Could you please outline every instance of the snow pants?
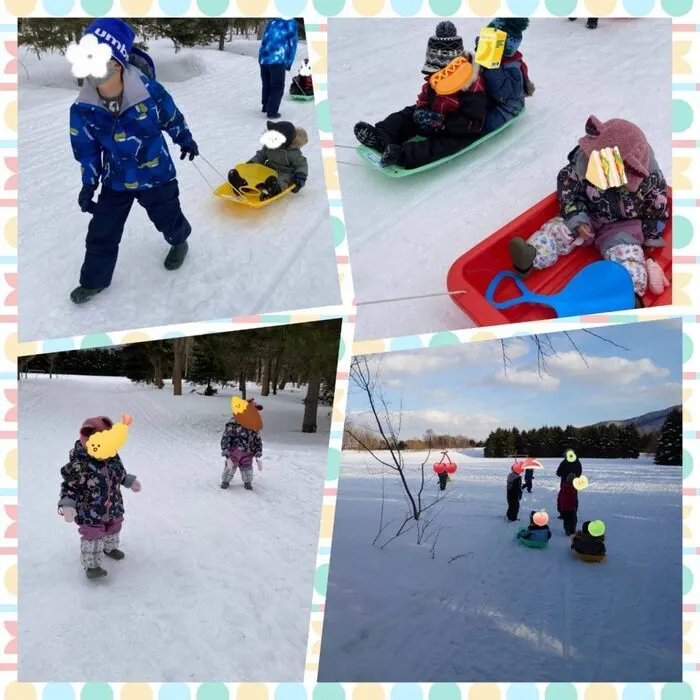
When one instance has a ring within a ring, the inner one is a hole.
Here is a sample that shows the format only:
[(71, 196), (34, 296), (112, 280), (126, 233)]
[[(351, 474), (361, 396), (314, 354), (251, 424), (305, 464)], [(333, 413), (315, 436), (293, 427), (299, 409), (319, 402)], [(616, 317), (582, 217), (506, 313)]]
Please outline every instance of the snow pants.
[(252, 462), (253, 458), (249, 453), (245, 453), (239, 450), (234, 450), (225, 464), (222, 474), (222, 483), (229, 484), (235, 475), (236, 471), (240, 470), (241, 478), (244, 484), (252, 484), (253, 480), (253, 466)]
[(279, 113), (280, 104), (284, 93), (286, 68), (284, 64), (275, 64), (265, 65), (261, 64), (260, 69), (262, 85), (262, 103), (263, 111), (270, 115)]
[(511, 522), (517, 520), (519, 512), (520, 498), (520, 493), (513, 491), (507, 491), (507, 499), (508, 507), (506, 515), (507, 519)]
[(171, 246), (183, 243), (191, 234), (191, 226), (183, 214), (180, 206), (178, 180), (172, 180), (164, 185), (150, 189), (133, 191), (121, 191), (103, 187), (100, 192), (88, 230), (86, 241), (86, 253), (80, 276), (80, 284), (85, 288), (96, 289), (108, 287), (111, 283), (118, 256), (118, 252), (124, 228), (133, 203), (137, 201), (145, 210), (150, 220)]
[(437, 134), (420, 141), (409, 141), (415, 136), (425, 136), (414, 121), (413, 116), (416, 107), (410, 106), (391, 114), (383, 120), (375, 124), (377, 135), (385, 145), (396, 144), (402, 146), (402, 152), (399, 164), (408, 169), (414, 169), (453, 154), (477, 140), (478, 136), (452, 136)]
[(562, 514), (563, 523), (565, 534), (568, 536), (575, 534), (576, 530), (577, 522), (577, 511), (563, 511)]
[(104, 552), (110, 552), (119, 547), (120, 533), (124, 518), (119, 518), (109, 523), (98, 525), (79, 525), (79, 532), (81, 539), (81, 564), (85, 570), (100, 567), (103, 560)]
[[(554, 265), (560, 257), (568, 255), (577, 247), (573, 245), (576, 236), (568, 228), (561, 218), (555, 218), (545, 224), (526, 241), (536, 249), (537, 253), (533, 266), (537, 270), (548, 268)], [(629, 273), (634, 285), (635, 293), (641, 297), (645, 294), (647, 286), (647, 272), (645, 256), (642, 246), (629, 244), (618, 244), (610, 247), (602, 254), (602, 258), (621, 264)]]
[(523, 490), (527, 490), (530, 494), (532, 491), (533, 480), (531, 478), (529, 479), (525, 478), (523, 486)]

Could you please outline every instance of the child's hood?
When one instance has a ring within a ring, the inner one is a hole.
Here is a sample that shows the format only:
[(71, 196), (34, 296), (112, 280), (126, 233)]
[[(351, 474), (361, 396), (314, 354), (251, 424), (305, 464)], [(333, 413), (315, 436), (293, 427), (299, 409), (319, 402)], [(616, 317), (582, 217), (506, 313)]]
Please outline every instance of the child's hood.
[[(131, 65), (123, 70), (123, 99), (121, 113), (123, 113), (132, 106), (150, 99), (151, 96), (148, 90), (149, 80), (139, 69)], [(76, 105), (85, 105), (104, 109), (99, 95), (96, 88), (92, 87), (86, 81), (83, 85), (74, 103)]]
[(267, 121), (267, 131), (263, 133), (260, 139), (261, 144), (269, 149), (274, 150), (280, 148), (293, 148), (300, 149), (308, 143), (308, 136), (306, 131), (300, 127), (296, 127), (293, 123), (282, 121), (279, 122)]

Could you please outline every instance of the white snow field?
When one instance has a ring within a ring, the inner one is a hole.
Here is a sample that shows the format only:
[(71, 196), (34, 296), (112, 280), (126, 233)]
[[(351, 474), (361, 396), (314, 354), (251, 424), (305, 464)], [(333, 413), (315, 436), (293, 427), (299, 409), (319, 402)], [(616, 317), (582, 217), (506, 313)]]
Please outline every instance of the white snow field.
[[(306, 648), (330, 420), (321, 407), (317, 434), (300, 433), (305, 389), (288, 389), (276, 396), (260, 397), (257, 386), (250, 385), (250, 394), (264, 405), (264, 471), (255, 471), (254, 492), (245, 491), (238, 475), (227, 492), (219, 488), (222, 468), (219, 441), (230, 412), (230, 395), (207, 397), (195, 394), (173, 397), (170, 385), (161, 391), (132, 384), (127, 380), (83, 377), (53, 379), (32, 375), (21, 381), (19, 582), (21, 599), (20, 626), (22, 645), (18, 666), (22, 681), (71, 681), (117, 679), (127, 681), (302, 680)], [(61, 481), (60, 473), (85, 417), (105, 414), (117, 421), (124, 411), (134, 416), (128, 441), (120, 453), (127, 471), (136, 474), (144, 486), (139, 494), (124, 490), (126, 513), (122, 534), (123, 562), (105, 561), (106, 579), (87, 581), (80, 565), (78, 527), (64, 522), (55, 512)]]
[[(73, 158), (68, 135), (68, 111), (78, 92), (67, 60), (59, 55), (42, 55), (40, 61), (25, 48), (20, 49), (19, 148), (22, 169), (19, 202), (19, 261), (22, 283), (20, 298), (20, 334), (23, 341), (85, 334), (99, 330), (119, 330), (340, 304), (340, 295), (314, 103), (293, 102), (286, 93), (281, 106), (282, 118), (308, 130), (309, 143), (304, 149), (311, 175), (304, 190), (256, 211), (217, 199), (195, 168), (195, 163), (214, 187), (224, 181), (201, 160), (180, 162), (180, 149), (165, 137), (177, 168), (182, 208), (193, 227), (188, 258), (180, 271), (168, 272), (162, 264), (169, 247), (136, 203), (129, 215), (112, 286), (89, 303), (77, 308), (67, 296), (78, 283), (89, 216), (81, 212), (76, 201), (81, 185), (79, 165)], [(260, 83), (256, 41), (234, 41), (224, 53), (212, 48), (183, 49), (176, 55), (168, 39), (147, 42), (160, 79), (184, 114), (202, 155), (225, 177), (229, 169), (254, 155), (267, 118), (260, 112)], [(306, 53), (306, 44), (300, 42), (295, 66), (288, 75), (286, 88)]]
[[(524, 33), (521, 49), (537, 91), (526, 102), (527, 113), (516, 123), (480, 147), (436, 169), (394, 181), (367, 167), (355, 152), (353, 125), (362, 120), (373, 123), (414, 102), (420, 89), (427, 39), (435, 33), (436, 19), (329, 20), (329, 97), (358, 312), (356, 338), (361, 340), (471, 327), (473, 323), (446, 294), (447, 270), (458, 257), (556, 189), (556, 176), (584, 131), (585, 121), (591, 113), (604, 120), (621, 116), (643, 128), (670, 183), (671, 174), (671, 28), (669, 20), (601, 19), (597, 30), (586, 30), (584, 21), (570, 22), (565, 19), (535, 19)], [(475, 38), (486, 21), (454, 19), (467, 50), (473, 50)], [(413, 296), (432, 295), (421, 299), (386, 301)]]
[[(636, 460), (581, 460), (591, 486), (580, 494), (579, 527), (584, 520), (601, 519), (606, 523), (607, 561), (598, 565), (575, 560), (555, 509), (559, 480), (555, 475), (558, 459), (542, 459), (545, 470), (536, 474), (532, 494), (523, 495), (519, 523), (506, 522), (505, 482), (512, 460), (485, 459), (449, 451), (459, 468), (447, 489), (427, 543), (418, 546), (412, 532), (379, 549), (371, 544), (379, 528), (382, 487), (380, 467), (359, 452), (344, 453), (336, 512), (322, 643), (319, 681), (436, 682), (440, 681), (507, 682), (681, 681), (681, 467), (656, 467), (649, 458)], [(552, 536), (547, 550), (528, 549), (513, 540), (519, 527), (527, 526), (531, 510), (548, 509)], [(384, 523), (401, 518), (384, 532), (391, 535), (405, 517), (404, 498), (396, 473), (385, 473)], [(426, 453), (405, 453), (413, 484)], [(428, 463), (427, 503), (438, 491), (431, 465), (441, 457), (434, 452)], [(435, 557), (430, 553), (436, 535)]]

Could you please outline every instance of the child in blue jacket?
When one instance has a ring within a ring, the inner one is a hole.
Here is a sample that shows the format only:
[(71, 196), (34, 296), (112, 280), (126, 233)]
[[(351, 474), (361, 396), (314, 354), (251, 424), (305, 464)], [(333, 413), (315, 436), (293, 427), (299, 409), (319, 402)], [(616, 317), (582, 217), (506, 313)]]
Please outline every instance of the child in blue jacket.
[(496, 18), (488, 26), (507, 33), (507, 38), (503, 56), (499, 67), (494, 69), (482, 69), (481, 73), (485, 83), (488, 102), (486, 119), (483, 132), (487, 133), (499, 128), (519, 113), (525, 107), (525, 97), (534, 94), (535, 86), (529, 79), (528, 68), (519, 49), (522, 39), (522, 32), (529, 26), (529, 20), (521, 18)]
[[(181, 160), (188, 156), (191, 161), (199, 152), (185, 119), (164, 87), (129, 63), (135, 35), (133, 29), (120, 18), (96, 19), (84, 32), (110, 47), (112, 55), (104, 78), (87, 77), (77, 98), (70, 110), (70, 138), (74, 156), (81, 166), (83, 186), (77, 199), (81, 210), (92, 215), (87, 234), (85, 257), (80, 276), (80, 285), (71, 294), (72, 301), (78, 305), (86, 302), (111, 284), (124, 227), (134, 200), (144, 207), (149, 218), (171, 247), (163, 265), (169, 270), (177, 270), (185, 260), (191, 227), (181, 210), (176, 170), (162, 132), (166, 131), (181, 151)], [(100, 184), (102, 185), (97, 201), (93, 198)]]
[(295, 59), (298, 42), (298, 27), (296, 19), (289, 19), (273, 18), (268, 21), (265, 27), (259, 52), (259, 60), (262, 84), (262, 112), (266, 114), (269, 119), (276, 119), (280, 117), (279, 108), (284, 93), (285, 83), (285, 71), (290, 71)]

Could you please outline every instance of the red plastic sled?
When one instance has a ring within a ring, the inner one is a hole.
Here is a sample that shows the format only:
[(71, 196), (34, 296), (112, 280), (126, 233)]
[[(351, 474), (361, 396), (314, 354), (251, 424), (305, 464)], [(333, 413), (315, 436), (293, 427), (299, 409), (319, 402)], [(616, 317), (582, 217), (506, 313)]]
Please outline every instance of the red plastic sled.
[[(538, 304), (524, 304), (507, 309), (498, 310), (487, 301), (485, 294), (490, 282), (500, 271), (512, 269), (508, 243), (515, 236), (527, 238), (549, 220), (560, 215), (560, 207), (555, 193), (553, 193), (468, 251), (455, 261), (448, 272), (447, 287), (452, 299), (478, 327), (550, 319), (556, 316), (551, 308)], [(578, 250), (561, 259), (551, 268), (533, 272), (526, 280), (525, 285), (534, 293), (549, 295), (559, 292), (575, 274), (588, 265), (600, 259), (599, 253), (592, 245)], [(665, 247), (661, 249), (645, 249), (646, 255), (654, 258), (663, 270), (668, 280), (672, 282), (672, 191), (669, 187), (669, 219), (664, 233)], [(672, 284), (658, 297), (647, 291), (644, 299), (645, 307), (670, 305), (672, 301)], [(495, 301), (502, 301), (520, 295), (513, 281), (506, 280), (500, 286), (495, 296)]]

